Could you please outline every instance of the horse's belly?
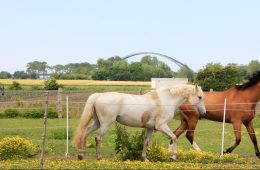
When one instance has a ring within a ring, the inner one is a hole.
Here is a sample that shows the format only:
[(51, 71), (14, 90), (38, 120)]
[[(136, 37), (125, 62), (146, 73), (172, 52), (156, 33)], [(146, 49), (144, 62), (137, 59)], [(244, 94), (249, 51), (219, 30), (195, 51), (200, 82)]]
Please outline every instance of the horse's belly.
[(133, 118), (129, 116), (119, 116), (121, 115), (117, 116), (116, 121), (122, 124), (127, 126), (138, 127), (143, 127), (142, 122), (137, 119), (138, 118)]

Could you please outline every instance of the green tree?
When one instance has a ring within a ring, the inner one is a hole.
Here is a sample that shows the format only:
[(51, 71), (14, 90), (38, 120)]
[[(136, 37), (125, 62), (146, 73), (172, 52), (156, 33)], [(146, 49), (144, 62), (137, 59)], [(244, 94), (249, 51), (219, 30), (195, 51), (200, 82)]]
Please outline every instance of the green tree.
[(129, 64), (128, 68), (130, 73), (130, 80), (135, 81), (143, 81), (144, 79), (143, 65), (139, 62), (131, 62), (133, 63)]
[(30, 77), (26, 72), (22, 71), (17, 71), (13, 74), (13, 78), (20, 79), (26, 79)]
[(56, 65), (55, 65), (51, 67), (55, 74), (56, 73), (64, 73), (65, 71), (65, 66), (60, 64)]
[(10, 73), (6, 71), (1, 71), (0, 74), (0, 79), (7, 79), (12, 77)]
[(194, 74), (192, 71), (193, 70), (190, 70), (187, 66), (184, 66), (180, 67), (178, 71), (175, 73), (175, 77), (180, 78), (187, 78), (191, 81), (192, 81)]
[(153, 57), (149, 55), (142, 57), (141, 62), (142, 64), (146, 64), (151, 66), (158, 67), (159, 66), (159, 62), (157, 58), (155, 57)]
[(123, 60), (121, 60), (116, 62), (112, 65), (113, 66), (109, 68), (109, 78), (110, 80), (114, 80), (119, 81), (117, 80), (125, 81), (130, 79), (130, 74), (128, 69), (128, 65), (127, 61)]
[(249, 75), (252, 75), (255, 71), (260, 70), (260, 62), (257, 60), (252, 60), (248, 65), (248, 70), (247, 71)]
[(98, 69), (93, 72), (92, 77), (93, 80), (107, 80), (108, 78), (108, 71), (104, 69), (100, 68), (102, 69)]
[(27, 63), (27, 67), (26, 71), (30, 74), (36, 74), (38, 78), (41, 74), (43, 76), (47, 74), (47, 71), (49, 67), (47, 64), (47, 62), (44, 62), (35, 61)]
[(212, 88), (215, 90), (213, 91), (220, 91), (228, 89), (236, 84), (241, 82), (242, 80), (242, 78), (239, 72), (238, 68), (232, 65), (228, 65), (225, 67), (224, 67), (219, 63), (214, 64), (212, 63), (208, 63), (205, 68), (199, 71), (196, 76), (196, 82), (200, 85), (202, 86), (203, 90), (208, 91)]

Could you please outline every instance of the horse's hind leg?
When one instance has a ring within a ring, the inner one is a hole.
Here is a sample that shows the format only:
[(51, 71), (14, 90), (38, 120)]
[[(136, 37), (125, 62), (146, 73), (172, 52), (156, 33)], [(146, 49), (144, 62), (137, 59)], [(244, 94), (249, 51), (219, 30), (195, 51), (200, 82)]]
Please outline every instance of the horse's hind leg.
[(96, 144), (96, 152), (97, 160), (102, 160), (102, 157), (100, 152), (100, 148), (103, 137), (108, 129), (112, 122), (110, 123), (108, 123), (104, 122), (106, 123), (101, 123), (100, 128), (95, 138)]
[(151, 135), (153, 131), (153, 129), (149, 129), (147, 128), (145, 132), (145, 136), (144, 143), (143, 147), (142, 156), (143, 161), (148, 161), (146, 154), (147, 147), (151, 137)]
[(83, 159), (83, 156), (86, 150), (86, 142), (88, 135), (95, 131), (96, 130), (100, 127), (100, 124), (96, 116), (94, 116), (94, 120), (93, 124), (89, 127), (87, 128), (86, 132), (83, 137), (82, 142), (82, 148), (81, 146), (82, 150), (79, 152), (78, 156), (78, 159), (81, 160)]
[(241, 122), (235, 122), (237, 123), (232, 123), (235, 136), (236, 140), (234, 145), (233, 145), (229, 148), (227, 149), (225, 153), (230, 153), (240, 144), (241, 140)]
[(249, 123), (245, 124), (246, 127), (249, 135), (251, 139), (251, 140), (254, 145), (256, 155), (260, 160), (260, 154), (257, 142), (257, 138), (256, 138), (254, 129), (253, 124), (253, 123), (251, 120)]

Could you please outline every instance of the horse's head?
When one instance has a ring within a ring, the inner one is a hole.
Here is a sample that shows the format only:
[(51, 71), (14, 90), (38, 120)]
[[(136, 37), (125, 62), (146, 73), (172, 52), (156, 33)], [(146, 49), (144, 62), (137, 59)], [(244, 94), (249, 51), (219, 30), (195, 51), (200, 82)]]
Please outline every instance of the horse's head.
[(200, 86), (196, 85), (194, 85), (194, 88), (190, 94), (188, 98), (188, 102), (197, 109), (200, 115), (200, 117), (204, 117), (206, 113), (206, 110), (204, 102), (204, 94)]

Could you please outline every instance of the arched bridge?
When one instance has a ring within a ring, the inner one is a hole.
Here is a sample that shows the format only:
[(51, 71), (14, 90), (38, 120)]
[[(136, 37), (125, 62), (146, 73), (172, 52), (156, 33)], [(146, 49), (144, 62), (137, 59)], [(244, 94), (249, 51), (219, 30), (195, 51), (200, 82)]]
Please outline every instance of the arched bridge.
[(170, 60), (180, 67), (184, 67), (188, 68), (192, 73), (194, 71), (191, 69), (185, 64), (171, 57), (160, 53), (152, 52), (139, 52), (137, 53), (131, 54), (127, 56), (123, 57), (123, 59), (127, 59), (134, 56), (141, 55), (154, 55), (163, 57)]

